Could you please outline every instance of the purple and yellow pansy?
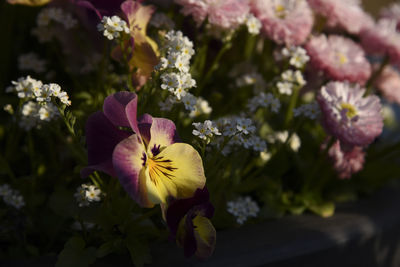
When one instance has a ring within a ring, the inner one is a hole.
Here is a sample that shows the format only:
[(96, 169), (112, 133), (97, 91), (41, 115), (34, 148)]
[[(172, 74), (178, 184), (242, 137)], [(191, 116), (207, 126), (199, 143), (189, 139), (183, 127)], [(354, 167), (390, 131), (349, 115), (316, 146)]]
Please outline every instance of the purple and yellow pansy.
[(174, 123), (166, 118), (154, 118), (146, 113), (137, 119), (137, 95), (129, 92), (119, 92), (105, 98), (103, 112), (96, 112), (89, 117), (86, 126), (86, 136), (88, 151), (88, 166), (81, 171), (82, 176), (86, 176), (96, 170), (104, 172), (112, 176), (117, 176), (124, 188), (137, 203), (143, 207), (152, 207), (156, 204), (166, 204), (170, 197), (178, 199), (192, 197), (198, 188), (203, 188), (206, 180), (201, 157), (193, 147), (187, 144), (178, 142), (178, 137)]
[(201, 259), (208, 258), (214, 251), (216, 240), (216, 231), (209, 219), (213, 216), (214, 208), (209, 201), (209, 194), (207, 188), (205, 187), (202, 189), (197, 189), (193, 197), (189, 198), (172, 201), (169, 205), (166, 212), (166, 221), (173, 238), (177, 241), (178, 245), (184, 248), (184, 255), (187, 257), (194, 255)]

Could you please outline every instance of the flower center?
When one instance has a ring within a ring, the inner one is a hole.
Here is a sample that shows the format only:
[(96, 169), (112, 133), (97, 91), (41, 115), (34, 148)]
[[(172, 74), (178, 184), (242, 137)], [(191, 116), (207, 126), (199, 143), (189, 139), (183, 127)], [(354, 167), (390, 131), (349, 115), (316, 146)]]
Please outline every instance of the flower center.
[(348, 61), (348, 59), (346, 55), (340, 52), (337, 52), (337, 54), (338, 60), (341, 65), (346, 64)]
[(275, 12), (276, 16), (282, 19), (286, 17), (286, 10), (285, 6), (281, 4), (277, 4), (275, 8)]
[(156, 156), (148, 159), (147, 163), (149, 171), (150, 180), (156, 185), (157, 185), (159, 179), (163, 177), (168, 178), (166, 179), (171, 179), (175, 176), (173, 172), (179, 168), (173, 167), (173, 163), (170, 159), (165, 159), (161, 156)]
[(340, 108), (341, 106), (341, 110), (345, 109), (347, 110), (346, 115), (349, 119), (351, 119), (355, 117), (356, 115), (357, 117), (357, 111), (356, 106), (355, 108), (352, 104), (343, 102), (342, 104), (341, 102)]

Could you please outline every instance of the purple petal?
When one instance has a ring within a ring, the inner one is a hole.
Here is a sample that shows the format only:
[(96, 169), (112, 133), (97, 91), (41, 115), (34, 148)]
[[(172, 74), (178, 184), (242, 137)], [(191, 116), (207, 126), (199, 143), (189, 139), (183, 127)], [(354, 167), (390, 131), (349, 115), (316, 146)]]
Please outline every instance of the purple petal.
[[(193, 207), (198, 206), (206, 205), (205, 208), (207, 211), (205, 211), (203, 216), (210, 218), (213, 216), (213, 207), (209, 202), (209, 194), (208, 190), (205, 186), (203, 189), (197, 189), (193, 197), (184, 199), (175, 200), (170, 203), (166, 212), (166, 221), (173, 235), (176, 235), (178, 227), (180, 221)], [(212, 210), (208, 210), (210, 208), (208, 204), (211, 205)]]
[(197, 244), (194, 231), (194, 227), (192, 219), (188, 216), (183, 227), (185, 227), (186, 228), (182, 231), (185, 235), (180, 239), (181, 243), (181, 245), (183, 245), (185, 257), (189, 258), (190, 257), (196, 252), (197, 248)]
[(138, 120), (138, 126), (140, 134), (145, 143), (148, 144), (150, 140), (150, 130), (152, 123), (153, 119), (151, 115), (147, 114), (143, 114)]
[(125, 91), (121, 91), (123, 92), (118, 92), (114, 94), (107, 97), (104, 102), (103, 109), (105, 116), (116, 126), (131, 127), (130, 121), (126, 113), (126, 107), (130, 104), (130, 112), (135, 113), (130, 115), (132, 120), (133, 115), (135, 118), (132, 124), (135, 124), (136, 120), (137, 97), (135, 93)]
[(87, 1), (79, 1), (78, 0), (77, 5), (93, 11), (94, 11), (96, 15), (97, 15), (100, 20), (102, 19), (102, 16), (99, 11), (91, 2)]
[(119, 143), (115, 148), (113, 154), (112, 159), (115, 171), (119, 179), (121, 184), (131, 197), (143, 207), (150, 207), (155, 206), (147, 199), (146, 179), (144, 172), (145, 168), (143, 168), (147, 159), (145, 151), (145, 148), (138, 135), (134, 134)]
[(150, 140), (148, 144), (149, 149), (154, 149), (158, 148), (158, 150), (161, 148), (166, 147), (174, 143), (179, 142), (179, 138), (177, 133), (175, 124), (170, 120), (163, 118), (153, 118), (152, 120), (152, 124), (150, 130)]
[(129, 122), (129, 125), (136, 134), (140, 135), (137, 122), (137, 97), (131, 101), (126, 105), (125, 109), (125, 113), (127, 118)]
[(83, 177), (87, 176), (96, 170), (102, 171), (112, 176), (115, 176), (114, 170), (112, 164), (112, 154), (115, 147), (120, 141), (128, 137), (129, 133), (117, 129), (102, 112), (99, 111), (91, 115), (86, 122), (86, 140), (88, 152), (88, 167), (82, 170), (81, 174)]

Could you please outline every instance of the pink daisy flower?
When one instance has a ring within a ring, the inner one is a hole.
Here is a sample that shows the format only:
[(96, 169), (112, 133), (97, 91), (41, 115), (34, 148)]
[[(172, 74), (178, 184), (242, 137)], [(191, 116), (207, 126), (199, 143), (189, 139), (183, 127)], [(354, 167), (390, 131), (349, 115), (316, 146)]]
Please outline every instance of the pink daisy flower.
[(341, 146), (340, 141), (336, 141), (330, 148), (328, 152), (328, 156), (333, 162), (334, 168), (337, 172), (340, 178), (344, 179), (346, 178), (350, 178), (353, 174), (362, 170), (365, 160), (365, 153), (362, 147), (358, 146), (354, 146), (350, 148), (348, 148)]
[(380, 16), (383, 18), (394, 20), (397, 22), (397, 29), (400, 29), (400, 3), (392, 3), (390, 6), (383, 8), (381, 12), (380, 11)]
[(332, 27), (338, 27), (343, 29), (350, 33), (354, 34), (358, 34), (364, 27), (368, 26), (373, 25), (374, 22), (371, 16), (366, 13), (362, 8), (360, 4), (360, 0), (308, 0), (308, 2), (314, 11), (322, 16), (326, 17), (327, 21), (327, 26)]
[(381, 19), (375, 26), (366, 28), (361, 32), (361, 42), (364, 48), (368, 53), (380, 55), (388, 55), (390, 58), (392, 63), (399, 64), (400, 62), (400, 33), (396, 29), (397, 25), (397, 21), (386, 19)]
[(350, 39), (335, 35), (328, 36), (322, 35), (320, 36), (311, 38), (305, 47), (310, 58), (312, 67), (315, 69), (323, 71), (325, 75), (332, 79), (342, 81), (347, 80), (351, 82), (363, 84), (368, 80), (371, 74), (371, 66), (366, 58), (363, 50), (360, 46)]
[(175, 0), (175, 2), (179, 4), (183, 7), (181, 11), (185, 16), (192, 15), (194, 20), (200, 25), (207, 17), (210, 24), (216, 26), (226, 29), (234, 29), (243, 24), (248, 14), (250, 9), (249, 5), (248, 0)]
[(317, 97), (322, 113), (322, 123), (327, 132), (340, 140), (343, 145), (356, 146), (365, 146), (371, 143), (375, 138), (381, 134), (383, 126), (383, 118), (381, 114), (381, 105), (378, 96), (371, 96), (363, 97), (365, 90), (356, 85), (352, 86), (346, 82), (331, 82), (322, 88)]
[(257, 18), (261, 21), (264, 34), (269, 38), (279, 44), (292, 45), (299, 45), (305, 42), (306, 39), (311, 32), (313, 24), (313, 19), (312, 12), (308, 4), (305, 0), (253, 0), (252, 5), (252, 10)]
[(392, 102), (400, 104), (400, 75), (398, 71), (392, 67), (391, 66), (387, 66), (374, 82), (375, 87), (378, 88), (384, 97), (386, 99), (390, 102)]

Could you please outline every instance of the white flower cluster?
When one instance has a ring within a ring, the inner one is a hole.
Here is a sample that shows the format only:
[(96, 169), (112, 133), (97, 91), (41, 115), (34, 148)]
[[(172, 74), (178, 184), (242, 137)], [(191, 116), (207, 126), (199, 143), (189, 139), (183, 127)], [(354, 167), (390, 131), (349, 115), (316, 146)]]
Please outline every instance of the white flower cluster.
[(256, 93), (262, 92), (266, 87), (266, 83), (262, 75), (257, 72), (253, 71), (255, 72), (250, 72), (240, 76), (236, 79), (236, 86), (239, 87), (249, 86), (253, 86), (253, 91)]
[(223, 147), (221, 152), (223, 155), (227, 155), (232, 152), (233, 147), (242, 146), (246, 149), (251, 149), (258, 152), (265, 151), (267, 147), (266, 146), (266, 142), (256, 135), (256, 128), (254, 125), (252, 120), (248, 118), (233, 116), (235, 117), (226, 117), (218, 119), (214, 122), (222, 134), (222, 136), (211, 141), (218, 147), (221, 147), (225, 140), (225, 138), (229, 138), (228, 143)]
[(158, 29), (163, 27), (169, 30), (174, 28), (175, 26), (175, 24), (166, 14), (157, 12), (153, 15), (149, 23), (151, 25), (157, 28)]
[(300, 47), (293, 46), (288, 48), (286, 47), (282, 49), (282, 56), (289, 59), (289, 64), (299, 69), (304, 67), (305, 65), (309, 60), (310, 59), (305, 49), (301, 47)]
[(221, 135), (221, 134), (218, 129), (214, 122), (210, 121), (211, 120), (207, 120), (203, 122), (205, 123), (197, 122), (199, 123), (192, 123), (192, 124), (195, 128), (192, 132), (193, 135), (197, 136), (201, 139), (205, 140), (208, 144), (210, 142), (214, 135)]
[(290, 138), (288, 142), (289, 146), (294, 152), (298, 152), (298, 151), (301, 146), (301, 141), (299, 137), (296, 133), (294, 133), (289, 137), (289, 133), (288, 131), (279, 131), (281, 132), (276, 132), (267, 138), (269, 143), (286, 143), (288, 139)]
[(41, 10), (37, 17), (37, 27), (32, 30), (32, 34), (38, 37), (40, 43), (46, 42), (51, 40), (56, 33), (56, 32), (49, 30), (52, 24), (52, 21), (62, 25), (65, 29), (69, 30), (76, 26), (78, 22), (77, 20), (73, 18), (71, 14), (63, 12), (63, 9), (55, 7), (49, 7)]
[[(192, 94), (187, 91), (196, 86), (196, 81), (194, 80), (189, 72), (190, 66), (190, 60), (194, 53), (193, 44), (187, 37), (183, 35), (181, 31), (170, 30), (165, 36), (165, 44), (162, 49), (165, 53), (165, 57), (162, 57), (159, 64), (156, 69), (163, 72), (160, 77), (162, 82), (161, 87), (164, 90), (168, 90), (173, 96), (173, 98), (169, 97), (165, 103), (159, 103), (162, 110), (170, 110), (175, 103), (183, 103), (186, 110), (190, 111), (192, 116), (195, 115), (199, 115), (202, 110), (199, 106), (199, 104), (204, 107), (208, 106), (208, 102), (206, 105), (204, 99), (200, 101)], [(204, 111), (209, 112), (208, 107)]]
[(317, 102), (313, 102), (311, 103), (302, 105), (299, 107), (294, 109), (293, 112), (294, 117), (303, 116), (313, 120), (317, 118), (319, 116), (320, 112), (320, 108)]
[(284, 94), (291, 95), (293, 91), (294, 88), (299, 89), (305, 85), (306, 83), (302, 74), (301, 71), (297, 70), (295, 71), (291, 70), (287, 70), (281, 74), (281, 79), (283, 80), (279, 82), (278, 81), (277, 86), (279, 93)]
[(101, 201), (101, 197), (102, 193), (100, 189), (94, 185), (90, 184), (81, 184), (77, 189), (74, 195), (79, 207), (86, 207), (88, 206), (92, 203)]
[(247, 28), (249, 33), (253, 35), (256, 35), (260, 33), (260, 30), (262, 25), (259, 19), (257, 19), (253, 14), (249, 14), (251, 15), (248, 15), (245, 21)]
[(14, 190), (8, 184), (4, 184), (0, 186), (0, 196), (2, 197), (4, 202), (8, 205), (12, 206), (17, 209), (19, 209), (26, 205), (23, 197), (18, 191)]
[(278, 113), (280, 109), (281, 105), (281, 104), (278, 98), (274, 97), (272, 93), (266, 93), (262, 92), (257, 95), (249, 100), (247, 106), (250, 112), (252, 112), (256, 111), (259, 107), (266, 108), (270, 108), (271, 112)]
[(37, 73), (41, 73), (45, 72), (45, 68), (46, 62), (47, 61), (39, 59), (38, 55), (34, 53), (26, 53), (28, 54), (23, 54), (18, 57), (18, 69), (21, 70), (28, 70), (33, 71)]
[(246, 197), (240, 197), (235, 200), (236, 201), (231, 201), (227, 202), (227, 211), (236, 217), (236, 219), (237, 223), (242, 224), (250, 217), (257, 217), (257, 215), (259, 211), (259, 207), (256, 202), (251, 199), (252, 198), (248, 196)]
[(51, 102), (53, 98), (58, 98), (64, 105), (72, 105), (66, 92), (62, 91), (60, 85), (53, 83), (45, 84), (28, 76), (19, 78), (18, 81), (12, 81), (13, 86), (7, 87), (6, 92), (16, 92), (18, 97), (26, 101), (23, 105), (21, 111), (21, 115), (20, 126), (26, 130), (29, 130), (35, 126), (40, 126), (41, 121), (50, 121), (60, 114), (56, 106)]
[(122, 32), (123, 33), (129, 34), (130, 30), (127, 25), (126, 21), (123, 20), (119, 17), (115, 15), (111, 17), (105, 16), (104, 15), (101, 21), (97, 26), (98, 31), (103, 32), (103, 34), (107, 39), (112, 40), (116, 38), (120, 38)]

